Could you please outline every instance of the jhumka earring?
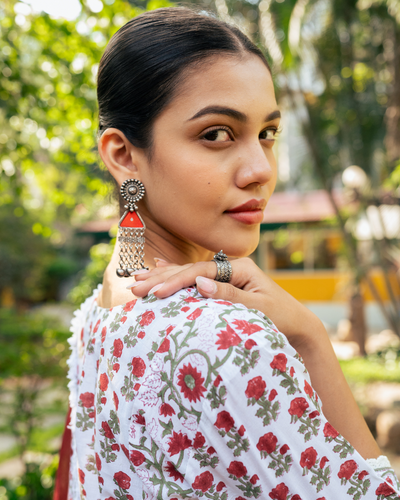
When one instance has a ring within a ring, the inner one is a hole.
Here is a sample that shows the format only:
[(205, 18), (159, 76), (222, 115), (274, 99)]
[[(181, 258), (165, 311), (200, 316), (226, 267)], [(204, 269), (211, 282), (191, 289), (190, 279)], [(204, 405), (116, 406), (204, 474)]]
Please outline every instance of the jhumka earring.
[(144, 233), (146, 228), (143, 220), (139, 213), (137, 212), (138, 208), (135, 203), (142, 199), (145, 193), (145, 189), (143, 183), (136, 179), (130, 179), (123, 182), (121, 186), (121, 195), (128, 203), (124, 206), (125, 211), (119, 222), (118, 239), (120, 245), (119, 262), (119, 268), (115, 271), (119, 277), (128, 277), (132, 276), (133, 272), (142, 269), (147, 269), (144, 265), (144, 246), (145, 240)]

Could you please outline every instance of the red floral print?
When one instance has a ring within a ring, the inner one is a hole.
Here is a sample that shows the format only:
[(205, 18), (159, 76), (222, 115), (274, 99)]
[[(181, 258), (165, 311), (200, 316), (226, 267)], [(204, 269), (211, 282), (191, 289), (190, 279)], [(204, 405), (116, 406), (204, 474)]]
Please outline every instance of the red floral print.
[(123, 309), (124, 312), (131, 312), (134, 307), (137, 301), (137, 299), (135, 299), (131, 301), (126, 303)]
[(217, 428), (226, 430), (225, 431), (225, 432), (229, 432), (234, 425), (234, 420), (231, 416), (229, 412), (225, 411), (221, 411), (217, 416), (217, 420), (214, 424)]
[(167, 338), (165, 338), (158, 348), (157, 351), (159, 353), (164, 353), (169, 351), (170, 347), (170, 340)]
[(269, 454), (276, 450), (277, 442), (277, 438), (271, 431), (260, 438), (257, 445), (257, 449), (260, 451), (264, 451), (268, 453)]
[(132, 374), (138, 378), (141, 378), (144, 374), (146, 369), (146, 365), (142, 358), (138, 357), (134, 357), (131, 362), (132, 368)]
[(101, 391), (104, 392), (107, 390), (108, 386), (108, 381), (109, 383), (108, 377), (106, 373), (102, 373), (100, 376), (100, 381), (99, 386)]
[(186, 306), (182, 307), (181, 310), (182, 312), (186, 312), (190, 310), (190, 307)]
[(260, 325), (253, 323), (249, 323), (248, 321), (244, 320), (234, 320), (233, 323), (243, 334), (251, 335), (252, 334), (262, 330), (262, 328)]
[(97, 333), (99, 327), (101, 322), (101, 320), (99, 319), (96, 324), (93, 330), (94, 335), (96, 333)]
[(194, 311), (189, 315), (188, 315), (187, 319), (190, 321), (197, 319), (201, 314), (202, 313), (202, 309), (198, 308)]
[(142, 453), (138, 450), (131, 450), (129, 454), (129, 458), (133, 465), (137, 467), (141, 465), (145, 460), (145, 457), (143, 453)]
[(301, 457), (300, 462), (301, 467), (310, 469), (315, 465), (317, 458), (317, 454), (316, 450), (312, 447), (308, 447), (305, 451), (301, 453)]
[(396, 493), (394, 489), (386, 483), (381, 483), (375, 492), (378, 495), (382, 495), (385, 497), (392, 495), (394, 493)]
[(197, 369), (192, 367), (190, 363), (188, 365), (184, 365), (182, 369), (179, 370), (178, 383), (185, 398), (186, 398), (191, 402), (195, 402), (199, 400), (203, 397), (203, 394), (206, 390), (203, 385), (204, 379), (201, 375), (201, 373), (197, 371)]
[(263, 395), (265, 391), (266, 387), (266, 383), (265, 382), (262, 378), (261, 376), (258, 376), (254, 378), (250, 380), (249, 380), (245, 394), (249, 399), (251, 398), (255, 398), (256, 400), (260, 399)]
[(321, 470), (322, 469), (325, 467), (326, 462), (327, 462), (330, 460), (325, 456), (321, 458), (319, 466)]
[(102, 429), (104, 430), (104, 434), (106, 438), (111, 439), (115, 438), (114, 437), (114, 435), (108, 423), (109, 422), (103, 421), (101, 425), (102, 425)]
[(188, 437), (186, 434), (182, 434), (181, 432), (177, 433), (173, 430), (173, 436), (169, 438), (169, 447), (168, 451), (171, 455), (172, 456), (179, 453), (184, 450), (192, 446), (192, 442)]
[(129, 452), (127, 448), (126, 449), (125, 444), (124, 446), (122, 443), (121, 448), (124, 453), (127, 459), (128, 458), (129, 460)]
[(325, 437), (331, 437), (335, 439), (338, 435), (339, 437), (339, 432), (328, 422), (327, 422), (324, 427), (323, 432)]
[(269, 494), (269, 497), (274, 500), (286, 500), (288, 495), (289, 491), (288, 487), (283, 483), (279, 483), (275, 488), (273, 488)]
[(146, 421), (144, 416), (140, 413), (135, 415), (135, 422), (139, 425), (146, 425)]
[(245, 343), (244, 345), (247, 350), (251, 350), (253, 348), (251, 347), (257, 346), (257, 343), (252, 339), (248, 339)]
[(286, 444), (285, 444), (280, 448), (279, 452), (282, 456), (283, 455), (290, 449), (288, 445)]
[(79, 479), (80, 483), (83, 484), (84, 484), (85, 480), (85, 475), (84, 471), (83, 471), (80, 469), (78, 469)]
[(218, 344), (218, 350), (225, 349), (227, 349), (231, 347), (236, 346), (241, 342), (241, 339), (232, 328), (228, 325), (226, 325), (226, 330), (220, 330), (222, 331), (216, 335), (219, 339), (216, 343), (217, 346)]
[(74, 339), (70, 370), (73, 408), (72, 417), (76, 459), (70, 473), (75, 489), (85, 500), (96, 494), (100, 498), (114, 500), (119, 496), (132, 500), (137, 486), (153, 497), (159, 495), (175, 500), (183, 496), (235, 500), (316, 500), (353, 498), (359, 492), (360, 500), (397, 499), (397, 483), (390, 484), (388, 475), (394, 473), (386, 467), (374, 473), (373, 467), (355, 452), (350, 444), (329, 424), (321, 412), (318, 398), (300, 358), (289, 345), (286, 340), (260, 312), (248, 310), (241, 305), (226, 305), (201, 297), (194, 288), (182, 290), (162, 301), (149, 297), (131, 303), (133, 311), (124, 311), (125, 306), (117, 306), (112, 311), (93, 306), (93, 299), (88, 301), (74, 321)]
[(304, 383), (304, 390), (307, 395), (311, 398), (313, 396), (314, 392), (310, 384), (306, 381)]
[(175, 467), (175, 465), (170, 461), (168, 461), (166, 466), (165, 469), (166, 471), (169, 475), (171, 477), (176, 481), (180, 480), (181, 482), (182, 483), (183, 483), (184, 477)]
[(203, 435), (199, 432), (197, 432), (195, 437), (193, 441), (193, 447), (194, 449), (198, 449), (204, 446), (205, 442), (205, 439)]
[(357, 463), (353, 460), (348, 460), (341, 465), (338, 474), (338, 476), (341, 480), (342, 478), (348, 480), (353, 476), (358, 467)]
[(167, 403), (165, 403), (160, 406), (159, 411), (160, 415), (167, 417), (167, 416), (171, 416), (175, 414), (175, 410), (172, 407), (172, 406)]
[(101, 471), (102, 466), (101, 461), (101, 460), (98, 454), (96, 453), (95, 455), (96, 467), (98, 471)]
[(305, 412), (309, 406), (309, 405), (305, 398), (299, 397), (292, 400), (288, 411), (290, 415), (300, 417), (298, 418), (302, 417)]
[(130, 487), (131, 478), (125, 473), (121, 471), (118, 472), (114, 474), (114, 479), (118, 486), (125, 490), (129, 489)]
[(222, 381), (222, 378), (219, 374), (214, 381), (213, 385), (216, 387), (218, 387), (221, 381)]
[(278, 353), (280, 354), (275, 355), (273, 360), (270, 364), (271, 368), (276, 369), (282, 372), (286, 372), (286, 368), (287, 360), (286, 355), (282, 353)]
[(200, 490), (204, 493), (210, 489), (212, 485), (214, 479), (212, 474), (208, 471), (205, 471), (198, 476), (196, 476), (195, 481), (192, 483), (192, 487), (196, 490)]
[(118, 338), (119, 339), (115, 339), (113, 345), (114, 349), (113, 350), (113, 356), (117, 357), (117, 358), (121, 357), (123, 349), (124, 344), (123, 344), (122, 340)]
[(199, 302), (200, 300), (193, 297), (188, 297), (184, 299), (184, 302), (189, 303)]
[(268, 399), (269, 401), (273, 401), (277, 395), (278, 394), (276, 390), (274, 389), (272, 389), (269, 394)]
[(88, 408), (88, 409), (93, 407), (94, 405), (94, 394), (89, 392), (87, 392), (80, 395), (80, 399), (82, 403), (83, 407)]
[(238, 478), (240, 478), (246, 475), (247, 473), (247, 469), (242, 462), (236, 461), (232, 461), (227, 469), (228, 473), (233, 475)]
[(149, 310), (145, 312), (142, 315), (140, 322), (139, 321), (140, 326), (147, 326), (155, 319), (155, 315), (153, 311)]
[(253, 475), (250, 479), (250, 483), (254, 485), (256, 484), (256, 483), (259, 479), (258, 475), (254, 474), (256, 475)]

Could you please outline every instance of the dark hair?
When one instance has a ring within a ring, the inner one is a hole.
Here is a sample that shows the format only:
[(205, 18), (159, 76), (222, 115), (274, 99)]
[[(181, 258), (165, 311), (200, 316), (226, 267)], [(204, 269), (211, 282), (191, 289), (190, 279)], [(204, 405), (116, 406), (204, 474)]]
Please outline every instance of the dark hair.
[(151, 129), (155, 119), (171, 100), (185, 70), (209, 57), (221, 54), (240, 55), (250, 53), (259, 57), (269, 69), (268, 64), (262, 52), (237, 28), (206, 14), (199, 13), (187, 8), (176, 7), (154, 10), (137, 16), (121, 28), (111, 39), (100, 61), (98, 77), (99, 127), (100, 133), (111, 126), (121, 130), (133, 145), (146, 149), (150, 147), (152, 142)]

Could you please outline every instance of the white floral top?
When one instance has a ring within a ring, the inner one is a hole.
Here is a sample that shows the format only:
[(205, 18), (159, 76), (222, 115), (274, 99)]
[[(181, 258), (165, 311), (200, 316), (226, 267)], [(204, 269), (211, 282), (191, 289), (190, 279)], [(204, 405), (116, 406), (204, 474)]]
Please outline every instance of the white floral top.
[(372, 465), (361, 457), (324, 417), (318, 397), (310, 384), (310, 379), (301, 358), (267, 317), (258, 311), (248, 309), (243, 305), (201, 297), (194, 288), (187, 288), (166, 299), (159, 300), (153, 295), (110, 309), (98, 307), (96, 301), (98, 290), (78, 310), (72, 324), (72, 352), (69, 363), (72, 445), (69, 497), (73, 499), (139, 500), (146, 499), (185, 499), (242, 500), (254, 498), (280, 500), (399, 499), (400, 485), (392, 469), (387, 466)]

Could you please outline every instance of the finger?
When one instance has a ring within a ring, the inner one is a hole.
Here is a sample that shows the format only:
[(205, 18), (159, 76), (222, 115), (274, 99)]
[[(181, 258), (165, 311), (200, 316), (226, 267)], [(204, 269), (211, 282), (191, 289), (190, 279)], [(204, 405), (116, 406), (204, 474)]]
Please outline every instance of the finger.
[(197, 289), (201, 295), (207, 298), (220, 299), (234, 303), (240, 303), (249, 308), (259, 308), (259, 304), (260, 298), (258, 294), (248, 292), (236, 287), (229, 283), (223, 283), (212, 280), (202, 276), (198, 276), (196, 279), (196, 283)]
[[(143, 297), (149, 294), (155, 292), (155, 288), (160, 289), (160, 285), (180, 271), (178, 270), (186, 269), (186, 267), (193, 264), (188, 265), (184, 266), (170, 266), (158, 269), (155, 269), (147, 273), (142, 274), (142, 273), (135, 276), (136, 280), (137, 281), (129, 283), (125, 288), (130, 289), (135, 296)], [(169, 296), (171, 293), (167, 295), (164, 296)]]
[(154, 258), (155, 264), (157, 268), (169, 266), (174, 265), (176, 265), (177, 264), (171, 263), (163, 259), (158, 258)]

